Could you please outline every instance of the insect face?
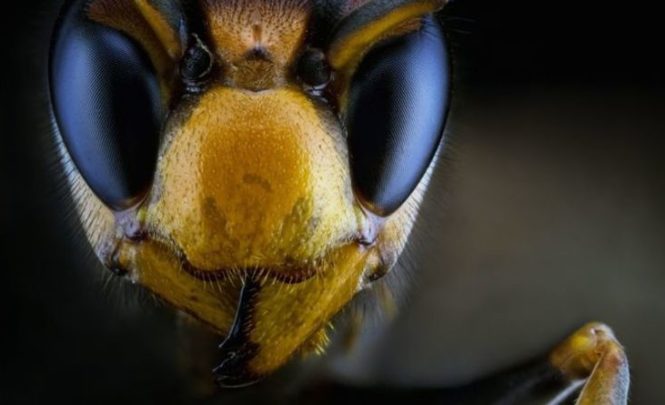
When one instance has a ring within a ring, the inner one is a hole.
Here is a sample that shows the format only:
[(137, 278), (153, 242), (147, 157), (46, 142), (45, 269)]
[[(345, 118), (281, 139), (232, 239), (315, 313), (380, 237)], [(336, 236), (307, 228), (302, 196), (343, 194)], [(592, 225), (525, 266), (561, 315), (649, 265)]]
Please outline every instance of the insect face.
[(75, 166), (71, 181), (77, 205), (92, 246), (106, 266), (124, 269), (133, 280), (222, 334), (232, 334), (223, 348), (229, 356), (216, 371), (221, 384), (238, 385), (274, 371), (301, 348), (321, 346), (329, 320), (359, 291), (390, 270), (404, 247), (426, 185), (426, 173), (441, 142), (448, 97), (448, 68), (443, 34), (430, 13), (443, 6), (441, 1), (388, 1), (360, 5), (286, 0), (233, 2), (206, 0), (194, 3), (95, 0), (74, 2), (65, 12), (55, 37), (51, 63), (52, 101), (66, 160)]

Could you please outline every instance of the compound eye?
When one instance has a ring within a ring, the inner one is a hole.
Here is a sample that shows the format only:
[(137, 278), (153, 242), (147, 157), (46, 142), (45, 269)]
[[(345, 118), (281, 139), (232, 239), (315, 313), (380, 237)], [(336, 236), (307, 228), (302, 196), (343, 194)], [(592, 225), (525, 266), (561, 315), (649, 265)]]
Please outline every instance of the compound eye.
[(353, 76), (350, 87), (346, 120), (354, 190), (361, 203), (377, 215), (386, 216), (398, 209), (413, 192), (431, 164), (441, 141), (448, 108), (450, 80), (448, 58), (442, 30), (438, 23), (431, 16), (423, 18), (420, 29), (401, 37), (392, 38), (377, 45), (364, 57)]
[(91, 21), (84, 13), (86, 1), (78, 1), (64, 11), (54, 36), (50, 62), (50, 77), (51, 99), (57, 125), (66, 149), (83, 178), (100, 200), (114, 210), (123, 210), (139, 202), (145, 195), (151, 184), (155, 168), (162, 118), (164, 114), (158, 78), (146, 52), (131, 38), (119, 31)]

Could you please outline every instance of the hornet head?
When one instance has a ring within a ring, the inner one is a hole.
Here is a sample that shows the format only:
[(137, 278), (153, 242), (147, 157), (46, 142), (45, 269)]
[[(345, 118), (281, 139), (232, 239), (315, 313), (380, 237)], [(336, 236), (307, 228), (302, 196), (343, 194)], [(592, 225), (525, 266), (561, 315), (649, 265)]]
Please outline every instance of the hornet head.
[(222, 385), (241, 385), (276, 370), (298, 350), (323, 345), (327, 323), (357, 294), (389, 271), (400, 255), (413, 224), (442, 135), (448, 105), (449, 71), (443, 32), (432, 14), (444, 5), (444, 0), (321, 1), (313, 0), (176, 1), (158, 0), (75, 0), (66, 5), (55, 31), (50, 62), (50, 86), (53, 111), (76, 205), (90, 243), (104, 265), (123, 274), (227, 338), (222, 348), (227, 357), (215, 372)]

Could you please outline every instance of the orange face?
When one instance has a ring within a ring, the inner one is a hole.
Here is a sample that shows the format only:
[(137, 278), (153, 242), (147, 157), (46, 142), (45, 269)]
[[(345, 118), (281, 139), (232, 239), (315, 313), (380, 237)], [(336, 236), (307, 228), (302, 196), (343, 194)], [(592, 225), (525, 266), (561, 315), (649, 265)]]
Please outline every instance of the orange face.
[[(300, 350), (322, 349), (327, 341), (325, 332), (331, 320), (360, 290), (373, 287), (375, 281), (392, 267), (406, 243), (426, 182), (426, 175), (405, 203), (387, 217), (372, 214), (354, 193), (343, 114), (350, 78), (363, 55), (379, 40), (413, 30), (417, 18), (442, 6), (440, 1), (403, 2), (334, 44), (326, 56), (335, 73), (324, 96), (303, 84), (296, 73), (299, 57), (311, 46), (309, 37), (316, 9), (306, 0), (232, 1), (201, 0), (198, 5), (203, 31), (183, 37), (149, 1), (124, 1), (95, 0), (88, 10), (91, 19), (131, 35), (147, 51), (158, 75), (169, 113), (164, 122), (154, 180), (143, 200), (123, 211), (112, 211), (100, 201), (76, 172), (71, 175), (74, 193), (90, 241), (104, 263), (125, 270), (129, 278), (228, 339), (221, 351), (232, 354), (217, 371), (220, 382), (229, 385), (240, 384), (274, 371)], [(178, 86), (183, 57), (193, 40), (212, 59), (203, 84), (197, 83), (189, 93)], [(342, 9), (348, 14), (357, 6), (350, 3)]]

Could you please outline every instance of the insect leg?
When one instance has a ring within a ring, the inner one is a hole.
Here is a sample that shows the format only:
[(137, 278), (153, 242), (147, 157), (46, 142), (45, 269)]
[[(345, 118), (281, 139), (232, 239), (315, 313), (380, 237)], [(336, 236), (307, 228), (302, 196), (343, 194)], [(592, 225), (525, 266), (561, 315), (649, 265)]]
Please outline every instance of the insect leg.
[(577, 405), (595, 404), (622, 405), (627, 403), (628, 392), (630, 379), (628, 361), (623, 348), (609, 327), (600, 323), (589, 323), (574, 333), (551, 352), (550, 363), (556, 368), (568, 379), (572, 381), (581, 380), (585, 382), (576, 403)]

